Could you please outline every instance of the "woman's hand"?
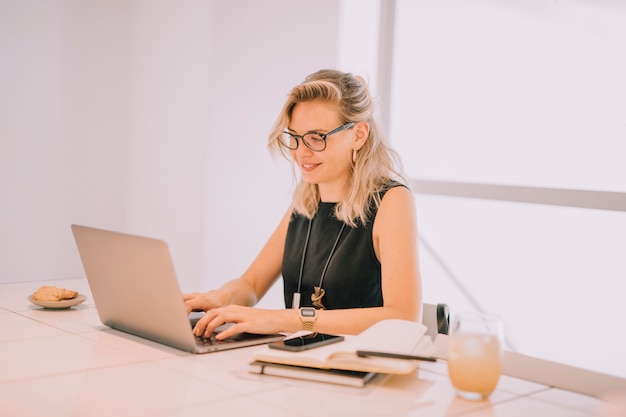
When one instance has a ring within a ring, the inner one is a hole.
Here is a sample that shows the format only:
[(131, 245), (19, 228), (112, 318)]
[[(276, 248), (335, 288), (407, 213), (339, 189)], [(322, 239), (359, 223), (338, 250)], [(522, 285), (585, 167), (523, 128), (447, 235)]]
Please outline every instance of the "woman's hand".
[(203, 317), (199, 319), (194, 328), (194, 335), (200, 336), (209, 337), (217, 327), (226, 323), (234, 323), (231, 327), (219, 333), (216, 337), (218, 339), (224, 339), (239, 333), (246, 332), (260, 334), (268, 334), (289, 331), (291, 320), (299, 320), (295, 310), (273, 310), (261, 309), (236, 305), (231, 305), (224, 307), (213, 308), (207, 311)]
[(202, 292), (196, 292), (182, 295), (185, 306), (188, 316), (193, 311), (208, 311), (226, 305), (224, 302), (224, 294), (218, 290), (212, 290), (214, 291)]

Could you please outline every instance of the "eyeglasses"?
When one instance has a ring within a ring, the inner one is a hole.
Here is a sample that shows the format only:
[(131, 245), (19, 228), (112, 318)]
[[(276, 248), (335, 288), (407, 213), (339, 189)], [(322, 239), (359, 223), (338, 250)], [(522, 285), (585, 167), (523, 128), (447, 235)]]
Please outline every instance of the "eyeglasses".
[(313, 132), (308, 132), (303, 135), (295, 135), (285, 131), (279, 137), (281, 145), (291, 150), (296, 150), (299, 145), (299, 139), (303, 142), (306, 147), (315, 152), (322, 152), (326, 147), (326, 141), (328, 137), (334, 134), (350, 128), (354, 126), (356, 122), (349, 122), (325, 134), (312, 131)]

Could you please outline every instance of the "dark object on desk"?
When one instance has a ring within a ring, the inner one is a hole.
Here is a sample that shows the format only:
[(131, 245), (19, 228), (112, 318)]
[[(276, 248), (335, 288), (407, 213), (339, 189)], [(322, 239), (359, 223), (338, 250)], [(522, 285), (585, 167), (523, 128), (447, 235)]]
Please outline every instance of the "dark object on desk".
[(375, 378), (379, 374), (372, 372), (348, 371), (349, 370), (326, 369), (314, 368), (257, 361), (254, 361), (249, 364), (248, 372), (256, 374), (267, 375), (319, 382), (323, 382), (358, 387), (363, 387)]
[(440, 303), (436, 305), (437, 311), (437, 321), (438, 333), (449, 335), (449, 324), (450, 320), (449, 313), (449, 308), (447, 304)]
[(423, 305), (422, 323), (428, 328), (427, 333), (434, 340), (438, 334), (449, 334), (449, 324), (450, 320), (449, 318), (450, 314), (448, 305), (444, 303), (435, 304), (425, 303)]
[(357, 350), (356, 352), (359, 357), (382, 357), (398, 359), (411, 360), (418, 360), (423, 361), (436, 362), (436, 358), (431, 356), (425, 356), (402, 354), (389, 352), (377, 351), (371, 351)]
[(288, 337), (281, 341), (273, 342), (268, 345), (270, 348), (297, 352), (307, 350), (342, 341), (344, 340), (344, 336), (319, 333), (311, 333), (306, 335), (297, 337)]

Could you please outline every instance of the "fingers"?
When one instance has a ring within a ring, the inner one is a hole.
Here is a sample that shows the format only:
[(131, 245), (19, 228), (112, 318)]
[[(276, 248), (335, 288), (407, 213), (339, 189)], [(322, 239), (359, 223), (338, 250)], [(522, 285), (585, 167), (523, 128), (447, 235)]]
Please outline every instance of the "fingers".
[(201, 295), (201, 293), (195, 292), (191, 293), (183, 294), (183, 301), (188, 301), (196, 298)]
[(218, 318), (217, 309), (212, 309), (214, 310), (207, 311), (202, 318), (199, 319), (193, 329), (194, 335), (202, 337), (209, 337), (219, 325), (225, 323)]
[(194, 309), (194, 300), (196, 300), (198, 295), (198, 293), (193, 293), (191, 294), (183, 294), (183, 300), (185, 307), (187, 315), (189, 315)]
[(198, 292), (187, 294), (183, 294), (183, 301), (189, 314), (192, 311), (207, 311), (214, 308), (224, 306), (221, 303), (219, 298), (214, 291), (210, 291), (206, 293), (198, 293)]
[(231, 307), (218, 308), (207, 311), (203, 317), (199, 319), (194, 328), (194, 335), (204, 337), (210, 337), (217, 327), (226, 323), (234, 323), (226, 329), (219, 332), (216, 336), (217, 340), (221, 340), (242, 332), (244, 330), (240, 330), (242, 318), (236, 312), (236, 306), (229, 306)]
[(185, 301), (184, 303), (187, 315), (189, 315), (193, 310), (193, 306), (191, 301)]
[(207, 311), (215, 306), (211, 299), (204, 293), (194, 293), (192, 294), (187, 294), (183, 295), (183, 300), (188, 315), (193, 311)]
[(233, 324), (233, 325), (224, 330), (220, 332), (216, 335), (216, 339), (221, 340), (226, 339), (229, 337), (234, 336), (239, 333), (243, 332), (236, 329), (238, 329), (238, 324)]

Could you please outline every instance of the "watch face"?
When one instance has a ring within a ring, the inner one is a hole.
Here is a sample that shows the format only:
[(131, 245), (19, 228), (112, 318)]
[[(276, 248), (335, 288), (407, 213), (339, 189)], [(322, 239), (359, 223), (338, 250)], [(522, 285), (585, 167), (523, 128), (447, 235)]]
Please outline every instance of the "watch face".
[(316, 313), (314, 309), (312, 308), (305, 308), (301, 309), (301, 316), (304, 317), (315, 317)]

